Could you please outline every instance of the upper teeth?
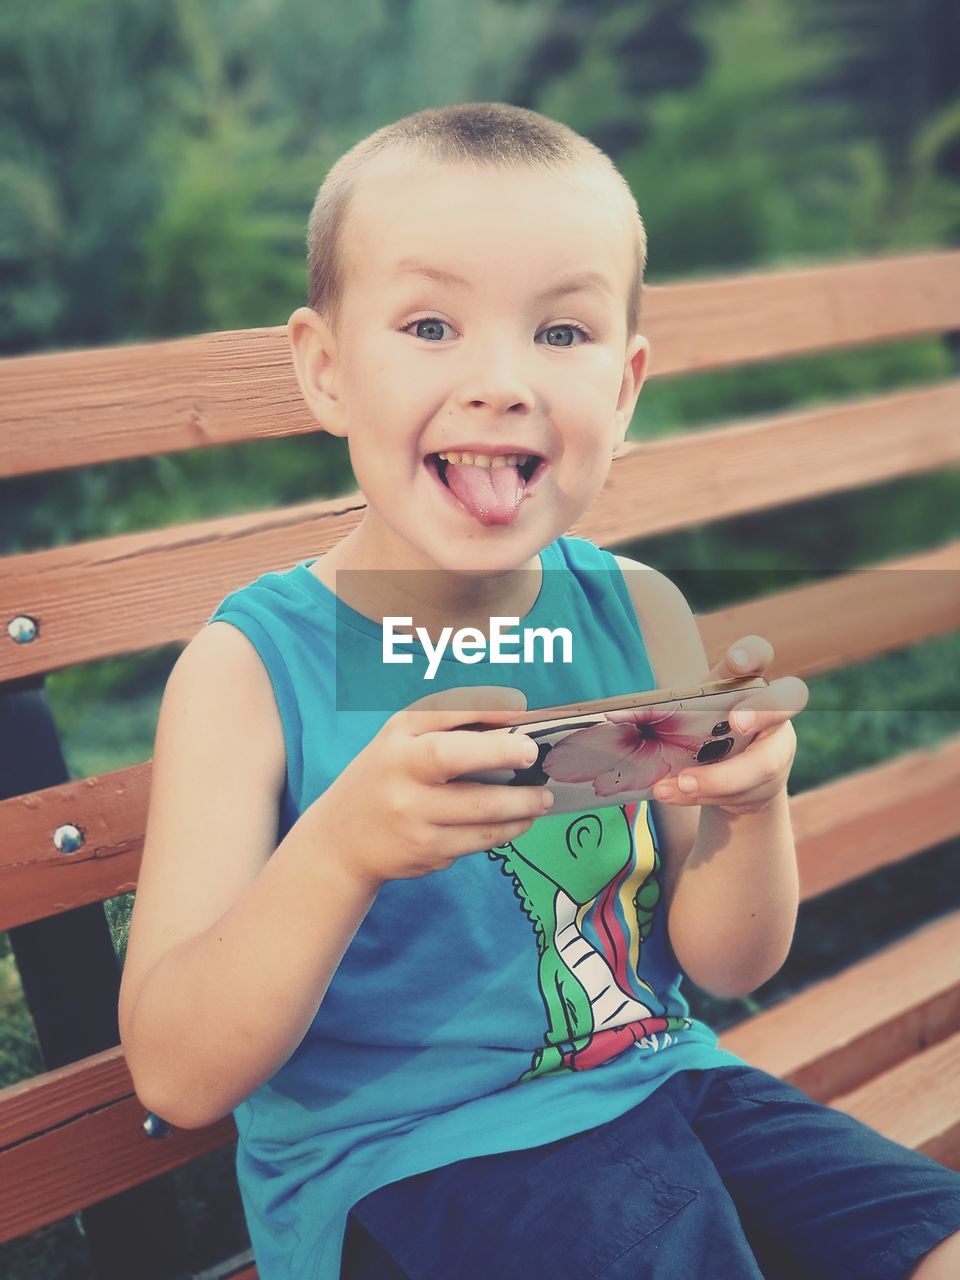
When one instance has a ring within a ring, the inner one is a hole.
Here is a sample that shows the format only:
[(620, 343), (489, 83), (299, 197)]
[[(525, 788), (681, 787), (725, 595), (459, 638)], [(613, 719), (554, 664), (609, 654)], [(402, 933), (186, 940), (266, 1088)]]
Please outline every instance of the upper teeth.
[(466, 463), (476, 465), (485, 468), (496, 468), (509, 465), (513, 466), (524, 465), (529, 459), (528, 455), (518, 454), (500, 455), (494, 456), (464, 452), (451, 451), (447, 452), (440, 452), (438, 456), (443, 460), (454, 463)]

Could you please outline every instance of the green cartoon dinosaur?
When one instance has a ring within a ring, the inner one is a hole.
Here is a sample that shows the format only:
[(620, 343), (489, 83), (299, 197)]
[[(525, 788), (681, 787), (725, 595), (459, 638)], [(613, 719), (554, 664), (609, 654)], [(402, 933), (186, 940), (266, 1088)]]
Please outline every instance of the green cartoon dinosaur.
[[(638, 850), (632, 822), (641, 805), (604, 806), (590, 813), (549, 815), (540, 819), (517, 841), (488, 850), (491, 860), (500, 860), (503, 874), (513, 879), (516, 896), (533, 927), (539, 954), (539, 985), (549, 1021), (543, 1048), (536, 1051), (531, 1068), (520, 1078), (522, 1082), (559, 1069), (584, 1070), (599, 1066), (636, 1043), (656, 1050), (672, 1042), (668, 1031), (689, 1027), (690, 1020), (653, 1011), (637, 994), (657, 996), (639, 976), (639, 948), (652, 930), (660, 889), (656, 875), (660, 860), (651, 839)], [(589, 914), (600, 949), (586, 939), (581, 927)]]

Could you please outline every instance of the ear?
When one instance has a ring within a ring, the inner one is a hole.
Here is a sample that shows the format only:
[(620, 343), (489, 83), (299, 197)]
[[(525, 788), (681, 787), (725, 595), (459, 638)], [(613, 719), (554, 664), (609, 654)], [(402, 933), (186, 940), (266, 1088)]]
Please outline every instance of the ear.
[(347, 421), (344, 403), (338, 393), (337, 343), (327, 320), (309, 307), (299, 307), (291, 316), (287, 324), (287, 332), (292, 352), (295, 371), (301, 391), (310, 410), (320, 425), (331, 434), (343, 437), (347, 435)]
[(650, 348), (647, 338), (640, 334), (635, 334), (627, 347), (623, 379), (616, 409), (616, 417), (620, 442), (624, 439), (630, 424), (639, 394), (646, 377), (649, 361)]

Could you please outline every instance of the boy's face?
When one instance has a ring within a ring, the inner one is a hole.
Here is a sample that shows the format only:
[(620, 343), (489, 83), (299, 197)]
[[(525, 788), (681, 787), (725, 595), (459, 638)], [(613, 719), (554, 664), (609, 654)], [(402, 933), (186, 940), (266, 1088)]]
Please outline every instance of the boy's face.
[[(466, 167), (393, 154), (382, 158), (354, 198), (343, 237), (345, 287), (338, 339), (318, 317), (302, 308), (290, 321), (300, 381), (322, 426), (348, 438), (352, 465), (369, 507), (365, 519), (381, 566), (503, 572), (523, 565), (577, 520), (603, 487), (615, 448), (625, 435), (645, 372), (647, 340), (626, 333), (626, 295), (634, 264), (634, 229), (612, 179), (586, 170), (542, 171)], [(486, 453), (494, 464), (489, 467), (437, 459), (449, 451)], [(571, 277), (590, 274), (595, 280), (574, 290), (562, 287)], [(517, 463), (516, 455), (534, 455), (534, 462)], [(444, 272), (463, 282), (436, 278)]]

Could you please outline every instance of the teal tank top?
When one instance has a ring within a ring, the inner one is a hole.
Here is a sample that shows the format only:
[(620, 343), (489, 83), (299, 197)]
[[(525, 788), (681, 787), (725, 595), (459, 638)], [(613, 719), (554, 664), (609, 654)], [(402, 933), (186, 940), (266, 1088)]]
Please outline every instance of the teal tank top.
[[(357, 932), (303, 1041), (276, 1074), (236, 1108), (238, 1184), (261, 1280), (338, 1280), (347, 1213), (358, 1200), (385, 1184), (462, 1159), (541, 1145), (605, 1123), (633, 1108), (674, 1072), (740, 1063), (717, 1045), (716, 1033), (690, 1016), (662, 907), (657, 834), (647, 802), (546, 815), (512, 844), (463, 856), (442, 872), (385, 883)], [(287, 765), (276, 843), (396, 710), (437, 689), (488, 683), (523, 688), (529, 709), (655, 688), (654, 677), (626, 583), (613, 555), (580, 538), (560, 538), (541, 552), (542, 586), (521, 627), (569, 628), (573, 662), (464, 665), (448, 648), (432, 680), (426, 681), (427, 655), (414, 641), (411, 664), (386, 666), (382, 659), (382, 626), (345, 605), (300, 562), (284, 572), (270, 572), (224, 598), (210, 618), (241, 629), (255, 648), (271, 679), (283, 728)]]

